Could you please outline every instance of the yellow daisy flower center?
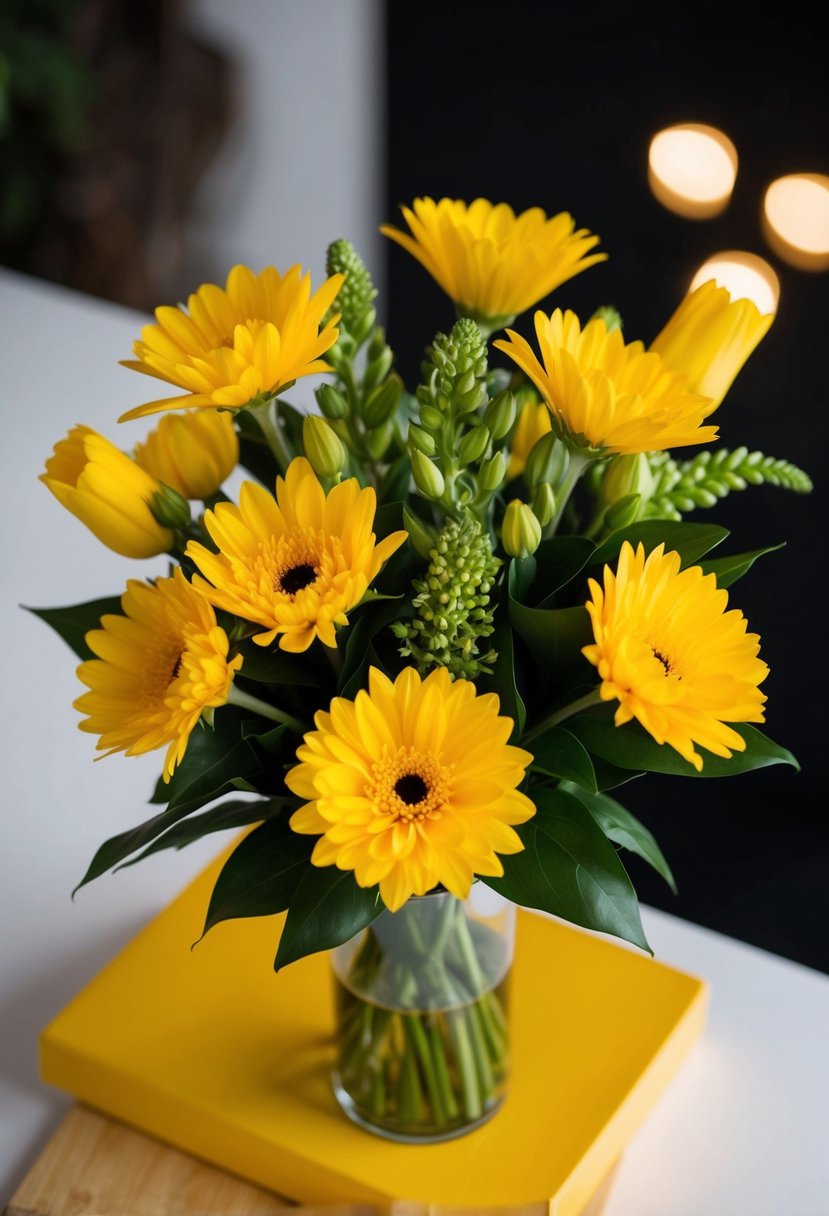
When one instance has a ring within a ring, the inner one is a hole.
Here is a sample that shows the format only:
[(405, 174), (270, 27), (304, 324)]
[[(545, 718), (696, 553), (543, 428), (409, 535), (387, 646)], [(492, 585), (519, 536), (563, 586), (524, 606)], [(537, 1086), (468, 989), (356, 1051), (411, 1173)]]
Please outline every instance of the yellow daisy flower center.
[(140, 708), (145, 710), (161, 704), (169, 687), (180, 674), (185, 646), (182, 637), (171, 633), (157, 639), (155, 645), (147, 652), (143, 670), (140, 698)]
[(422, 753), (413, 748), (400, 747), (393, 755), (386, 747), (382, 759), (373, 764), (366, 792), (376, 813), (395, 822), (412, 823), (441, 818), (450, 800), (453, 766), (444, 766), (433, 756)]

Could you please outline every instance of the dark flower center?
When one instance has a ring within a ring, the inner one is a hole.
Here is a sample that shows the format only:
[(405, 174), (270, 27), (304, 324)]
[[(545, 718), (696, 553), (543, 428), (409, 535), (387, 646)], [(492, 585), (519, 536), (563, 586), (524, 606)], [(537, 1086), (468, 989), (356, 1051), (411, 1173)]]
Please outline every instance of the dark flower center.
[(395, 793), (405, 805), (414, 806), (425, 798), (429, 791), (425, 781), (419, 774), (411, 773), (400, 777), (396, 782), (394, 788)]
[(170, 678), (170, 684), (180, 675), (182, 664), (182, 655), (179, 655), (174, 664)]
[(654, 656), (662, 665), (666, 675), (675, 675), (677, 679), (683, 678), (677, 674), (674, 668), (673, 662), (656, 649), (651, 647)]
[(279, 578), (279, 590), (289, 595), (293, 595), (316, 581), (317, 573), (314, 567), (307, 563), (301, 563), (287, 570)]

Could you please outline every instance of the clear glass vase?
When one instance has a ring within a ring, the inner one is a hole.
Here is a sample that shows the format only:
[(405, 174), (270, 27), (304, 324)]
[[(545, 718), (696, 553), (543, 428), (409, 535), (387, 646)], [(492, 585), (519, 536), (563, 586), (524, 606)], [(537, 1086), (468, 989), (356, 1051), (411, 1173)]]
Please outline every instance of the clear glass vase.
[(334, 1088), (338, 1101), (352, 1120), (387, 1138), (408, 1142), (435, 1142), (464, 1134), (493, 1116), (505, 1097), (509, 1066), (509, 1041), (507, 991), (514, 946), (514, 906), (478, 882), (465, 902), (443, 891), (411, 899), (397, 913), (384, 912), (368, 929), (333, 952), (337, 1047)]

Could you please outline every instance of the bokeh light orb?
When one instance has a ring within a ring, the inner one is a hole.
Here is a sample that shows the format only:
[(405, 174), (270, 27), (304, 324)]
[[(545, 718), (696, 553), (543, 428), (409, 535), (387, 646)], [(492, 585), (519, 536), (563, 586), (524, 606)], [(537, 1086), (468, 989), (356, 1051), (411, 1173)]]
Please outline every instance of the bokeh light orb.
[(774, 252), (795, 267), (807, 270), (829, 270), (829, 176), (815, 173), (785, 175), (772, 182), (765, 192), (762, 213), (764, 234)]
[(648, 157), (648, 181), (654, 196), (668, 209), (687, 218), (702, 219), (713, 217), (725, 209), (733, 192), (738, 166), (738, 157), (733, 142), (721, 131), (708, 125), (689, 123), (672, 126), (657, 133), (651, 140)]
[(778, 307), (780, 291), (779, 280), (774, 270), (763, 258), (751, 253), (736, 250), (718, 253), (706, 260), (693, 277), (689, 290), (693, 291), (707, 281), (712, 280), (729, 291), (732, 300), (747, 299), (753, 301), (761, 314), (775, 313)]

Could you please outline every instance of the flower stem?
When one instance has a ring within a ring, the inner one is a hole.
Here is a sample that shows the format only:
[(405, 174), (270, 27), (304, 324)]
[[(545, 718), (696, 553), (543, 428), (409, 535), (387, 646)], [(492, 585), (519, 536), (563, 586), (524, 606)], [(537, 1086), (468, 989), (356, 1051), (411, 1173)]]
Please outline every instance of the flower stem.
[(600, 689), (593, 689), (589, 693), (555, 712), (544, 719), (523, 736), (522, 742), (526, 743), (570, 717), (584, 710), (600, 703)]
[(570, 497), (578, 481), (592, 461), (593, 457), (585, 455), (581, 452), (571, 449), (567, 468), (561, 482), (555, 489), (556, 506), (553, 516), (544, 531), (545, 538), (552, 537), (556, 532)]
[(255, 417), (264, 436), (282, 472), (286, 472), (292, 457), (276, 414), (276, 399), (272, 398), (267, 401), (257, 405), (249, 407), (249, 412)]
[(231, 687), (227, 702), (243, 709), (248, 709), (266, 718), (281, 724), (285, 724), (298, 733), (304, 733), (307, 727), (296, 718), (250, 694), (240, 689), (234, 683)]

